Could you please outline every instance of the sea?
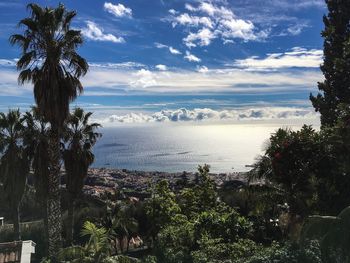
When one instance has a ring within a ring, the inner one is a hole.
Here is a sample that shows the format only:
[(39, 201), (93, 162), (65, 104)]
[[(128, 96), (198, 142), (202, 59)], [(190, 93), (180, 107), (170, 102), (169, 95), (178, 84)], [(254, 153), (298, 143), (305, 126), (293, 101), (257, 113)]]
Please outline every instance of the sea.
[[(257, 157), (263, 153), (268, 144), (269, 137), (279, 128), (299, 129), (305, 121), (298, 123), (283, 122), (271, 123), (262, 122), (238, 123), (172, 123), (128, 124), (104, 128), (100, 131), (104, 134), (94, 147), (95, 161), (92, 167), (100, 167), (119, 168), (133, 170), (174, 172), (191, 171), (196, 171), (198, 165), (209, 164), (211, 168), (211, 172), (218, 173), (243, 172), (250, 170), (250, 166), (255, 162)], [(317, 122), (314, 127), (318, 127)]]
[[(293, 129), (298, 129), (304, 124), (312, 125), (317, 130), (319, 126), (319, 117), (315, 112), (308, 98), (310, 90), (306, 89), (295, 89), (297, 90), (275, 94), (212, 94), (176, 95), (172, 94), (152, 95), (90, 96), (81, 96), (71, 104), (71, 108), (82, 107), (86, 111), (94, 112), (90, 120), (103, 124), (100, 131), (103, 135), (94, 147), (95, 159), (93, 167), (104, 167), (134, 170), (175, 172), (190, 171), (196, 171), (198, 165), (209, 164), (212, 172), (219, 173), (241, 172), (248, 171), (259, 155), (263, 154), (271, 134), (281, 127)], [(0, 96), (0, 111), (5, 112), (10, 108), (20, 108), (21, 112), (30, 109), (34, 102), (31, 97), (8, 97)]]

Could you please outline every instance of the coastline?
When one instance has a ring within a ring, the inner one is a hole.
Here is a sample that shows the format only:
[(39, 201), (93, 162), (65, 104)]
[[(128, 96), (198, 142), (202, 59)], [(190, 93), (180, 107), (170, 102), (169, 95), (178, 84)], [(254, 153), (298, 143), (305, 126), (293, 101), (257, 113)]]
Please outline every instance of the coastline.
[[(167, 180), (172, 190), (178, 190), (182, 188), (184, 184), (195, 185), (196, 176), (196, 172), (173, 172), (175, 173), (156, 171), (142, 171), (102, 167), (104, 168), (90, 168), (88, 171), (88, 175), (85, 181), (85, 185), (83, 190), (84, 194), (99, 197), (106, 193), (114, 194), (121, 191), (128, 196), (136, 196), (141, 198), (150, 195), (148, 191), (151, 186), (162, 180)], [(210, 173), (210, 177), (214, 181), (216, 186), (219, 188), (226, 184), (234, 183), (236, 185), (243, 185), (247, 184), (247, 172), (232, 172), (230, 173)]]

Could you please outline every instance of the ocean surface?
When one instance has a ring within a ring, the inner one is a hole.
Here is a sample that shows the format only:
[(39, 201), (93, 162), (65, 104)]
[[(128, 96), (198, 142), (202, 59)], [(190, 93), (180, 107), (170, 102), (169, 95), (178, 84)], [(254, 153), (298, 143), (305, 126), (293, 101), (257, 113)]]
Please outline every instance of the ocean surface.
[[(280, 127), (300, 128), (304, 123), (313, 124), (316, 129), (319, 125), (319, 117), (315, 112), (308, 97), (310, 89), (301, 88), (292, 91), (269, 94), (239, 94), (235, 93), (223, 94), (204, 94), (182, 95), (169, 94), (155, 95), (140, 95), (134, 94), (115, 96), (81, 96), (71, 104), (71, 108), (78, 106), (94, 113), (90, 120), (101, 124), (105, 127), (101, 130), (103, 136), (94, 148), (96, 157), (94, 167), (124, 168), (134, 170), (163, 171), (172, 172), (195, 171), (198, 165), (206, 163), (211, 165), (211, 171), (218, 172), (247, 171), (258, 155), (263, 153), (264, 145), (272, 133)], [(22, 97), (8, 97), (0, 96), (0, 111), (7, 112), (9, 108), (19, 108), (23, 111), (28, 110), (34, 102), (32, 98)]]
[[(300, 128), (306, 120), (301, 120), (298, 124), (295, 120), (292, 124), (287, 121), (275, 123), (256, 122), (231, 124), (213, 123), (162, 123), (122, 125), (102, 129), (103, 136), (96, 145), (94, 149), (95, 157), (94, 167), (124, 168), (134, 170), (175, 172), (188, 171), (195, 171), (199, 164), (210, 164), (212, 172), (238, 172), (250, 170), (246, 165), (251, 165), (257, 156), (262, 153), (270, 135), (280, 127), (288, 127), (294, 129)], [(317, 123), (313, 125), (317, 128)]]

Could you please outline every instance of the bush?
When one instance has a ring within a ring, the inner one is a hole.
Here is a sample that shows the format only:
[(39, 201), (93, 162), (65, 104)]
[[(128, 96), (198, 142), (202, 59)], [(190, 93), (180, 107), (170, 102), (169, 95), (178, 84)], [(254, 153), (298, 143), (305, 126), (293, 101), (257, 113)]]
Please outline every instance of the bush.
[(321, 254), (320, 244), (316, 241), (311, 241), (304, 247), (300, 247), (296, 244), (287, 244), (282, 246), (274, 242), (270, 247), (262, 249), (252, 257), (243, 263), (322, 263)]

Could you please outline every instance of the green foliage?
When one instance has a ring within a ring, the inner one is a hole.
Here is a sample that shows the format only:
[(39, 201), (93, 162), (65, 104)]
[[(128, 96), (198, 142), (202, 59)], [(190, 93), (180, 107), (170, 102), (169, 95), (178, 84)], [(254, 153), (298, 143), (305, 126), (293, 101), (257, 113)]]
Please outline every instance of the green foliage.
[(271, 246), (266, 248), (260, 248), (253, 256), (248, 259), (241, 261), (236, 262), (253, 263), (322, 263), (320, 247), (317, 241), (311, 241), (303, 247), (300, 247), (296, 244), (287, 244), (283, 246), (275, 243)]
[(65, 248), (60, 251), (59, 256), (60, 261), (77, 262), (89, 262), (94, 263), (106, 262), (104, 261), (109, 255), (109, 245), (108, 234), (106, 229), (97, 227), (96, 225), (88, 221), (86, 221), (81, 232), (81, 235), (88, 238), (88, 240), (84, 246), (73, 246)]
[(304, 125), (300, 131), (294, 131), (287, 129), (278, 129), (270, 138), (270, 143), (266, 150), (263, 158), (261, 158), (253, 172), (253, 176), (260, 178), (266, 179), (277, 186), (284, 198), (283, 202), (288, 202), (290, 214), (304, 216), (308, 214), (315, 201), (316, 196), (314, 194), (316, 175), (316, 168), (321, 159), (320, 142), (320, 135), (310, 126)]
[(0, 163), (0, 190), (6, 201), (9, 211), (11, 211), (14, 228), (16, 235), (16, 240), (21, 240), (20, 227), (19, 225), (20, 221), (19, 207), (25, 190), (26, 181), (29, 170), (29, 160), (25, 145), (22, 140), (24, 131), (23, 119), (21, 118), (19, 110), (9, 110), (8, 114), (0, 113), (0, 152), (1, 156)]
[(93, 163), (94, 159), (92, 148), (101, 134), (96, 132), (96, 131), (101, 125), (97, 123), (89, 123), (89, 119), (92, 114), (92, 112), (85, 113), (83, 109), (77, 107), (69, 116), (66, 122), (65, 128), (64, 139), (66, 146), (63, 152), (63, 156), (66, 172), (66, 184), (69, 194), (74, 198), (81, 193), (88, 170), (88, 167)]
[(74, 222), (74, 214), (75, 202), (78, 195), (81, 194), (88, 171), (89, 166), (94, 162), (94, 156), (92, 149), (98, 138), (102, 135), (95, 131), (101, 126), (97, 123), (89, 123), (89, 119), (92, 114), (92, 112), (85, 113), (83, 109), (77, 107), (69, 116), (65, 123), (64, 130), (64, 141), (66, 146), (63, 151), (63, 159), (66, 172), (65, 178), (69, 201), (68, 206), (68, 224), (67, 239), (68, 243), (72, 243), (74, 232), (73, 226)]
[(156, 245), (156, 254), (159, 262), (190, 262), (191, 258), (190, 254), (196, 245), (196, 242), (194, 234), (194, 223), (189, 221), (186, 216), (182, 215), (176, 215), (173, 219), (173, 223), (163, 228), (159, 234)]
[(88, 62), (75, 51), (83, 42), (81, 31), (71, 29), (71, 23), (77, 12), (67, 10), (62, 3), (55, 8), (49, 7), (42, 7), (33, 3), (26, 5), (30, 12), (30, 16), (21, 20), (19, 24), (24, 29), (22, 34), (15, 34), (11, 36), (9, 40), (12, 45), (18, 45), (21, 50), (21, 56), (17, 62), (17, 69), (20, 71), (18, 79), (20, 84), (28, 82), (33, 84), (34, 94), (34, 98), (37, 105), (39, 114), (51, 125), (48, 151), (50, 160), (49, 165), (50, 175), (48, 178), (47, 219), (46, 221), (49, 245), (48, 248), (49, 256), (54, 258), (61, 245), (61, 235), (62, 229), (61, 225), (60, 186), (60, 140), (62, 133), (63, 124), (69, 114), (69, 104), (83, 91), (83, 87), (79, 79), (87, 73), (88, 67)]
[(236, 242), (232, 243), (228, 243), (224, 242), (219, 238), (215, 239), (204, 237), (199, 241), (199, 249), (191, 253), (194, 263), (204, 263), (208, 262), (217, 263), (224, 262), (228, 263), (235, 262), (245, 262), (244, 260), (251, 257), (257, 252), (259, 248), (253, 241), (246, 239), (241, 239)]
[(59, 254), (59, 258), (60, 262), (73, 263), (137, 263), (141, 260), (122, 255), (111, 256), (111, 246), (109, 238), (109, 234), (107, 230), (102, 227), (98, 227), (94, 224), (88, 221), (86, 221), (83, 226), (81, 233), (82, 237), (87, 237), (87, 241), (84, 245), (78, 246), (73, 246), (62, 249)]
[[(248, 238), (252, 232), (252, 225), (248, 220), (241, 216), (233, 209), (227, 206), (220, 201), (213, 182), (209, 176), (209, 166), (199, 167), (199, 173), (198, 184), (192, 188), (185, 188), (180, 194), (178, 201), (181, 208), (169, 221), (165, 221), (157, 237), (156, 248), (157, 261), (166, 263), (179, 262), (223, 262), (222, 259), (229, 258), (233, 252), (228, 247), (234, 250), (238, 241), (242, 239)], [(217, 261), (214, 255), (218, 256)], [(248, 240), (247, 242), (255, 243)], [(209, 255), (205, 256), (206, 252)]]
[(116, 255), (118, 256), (109, 257), (104, 260), (103, 263), (140, 263), (140, 260), (126, 256), (122, 255)]
[[(118, 253), (117, 239), (119, 241), (119, 245), (120, 253), (128, 252), (129, 248), (129, 241), (133, 235), (137, 233), (138, 229), (138, 223), (134, 216), (134, 209), (133, 205), (127, 203), (123, 203), (119, 202), (114, 204), (107, 202), (107, 211), (104, 219), (102, 223), (104, 226), (108, 228), (109, 232), (109, 236), (114, 242), (115, 246), (114, 248), (116, 253)], [(126, 237), (127, 243), (127, 247), (123, 247), (123, 241)]]
[(175, 194), (170, 190), (169, 185), (166, 180), (161, 181), (152, 188), (151, 197), (150, 199), (146, 201), (146, 213), (152, 225), (150, 230), (152, 238), (155, 239), (157, 234), (163, 226), (171, 222), (172, 218), (178, 213), (180, 212), (180, 206), (176, 203)]
[(350, 185), (350, 136), (350, 105), (346, 104), (340, 104), (338, 108), (338, 116), (333, 127), (326, 127), (321, 130), (322, 141), (321, 148), (322, 146), (323, 157), (317, 171), (318, 191), (319, 204), (318, 208), (322, 214), (327, 214), (336, 215), (345, 207), (349, 205), (350, 199), (348, 192)]
[(227, 208), (226, 211), (214, 211), (216, 210), (203, 211), (194, 222), (194, 234), (197, 239), (201, 239), (203, 236), (207, 236), (211, 238), (221, 238), (225, 242), (235, 242), (241, 238), (246, 238), (250, 236), (252, 229), (252, 224), (245, 218), (241, 216), (233, 209)]
[(142, 263), (157, 263), (157, 258), (154, 256), (149, 255), (145, 257), (142, 261)]
[(198, 213), (214, 208), (218, 203), (218, 195), (216, 191), (215, 183), (211, 179), (209, 175), (209, 165), (198, 166), (198, 177), (197, 181), (198, 181), (196, 185), (190, 188), (184, 188), (181, 192), (179, 198), (179, 203), (182, 213), (190, 218), (195, 217)]
[(304, 226), (302, 232), (301, 242), (304, 244), (309, 240), (318, 240), (320, 243), (325, 263), (326, 262), (348, 262), (350, 259), (350, 254), (349, 250), (350, 244), (350, 207), (346, 207), (337, 217), (327, 216), (313, 216), (309, 217)]
[(87, 61), (76, 52), (76, 48), (84, 43), (81, 32), (70, 28), (72, 20), (76, 15), (76, 11), (68, 11), (62, 3), (56, 8), (45, 8), (33, 3), (28, 5), (28, 9), (31, 13), (30, 17), (22, 19), (18, 24), (25, 28), (23, 34), (15, 34), (10, 37), (10, 43), (14, 45), (18, 45), (22, 51), (22, 55), (17, 63), (17, 69), (21, 71), (19, 75), (19, 83), (31, 82), (34, 86), (34, 96), (40, 115), (45, 117), (45, 120), (58, 127), (61, 127), (69, 113), (69, 103), (76, 98), (83, 88), (79, 80), (79, 78), (87, 73), (88, 67)]
[(49, 137), (50, 129), (49, 125), (40, 114), (37, 107), (33, 107), (31, 111), (26, 112), (24, 115), (24, 119), (26, 128), (24, 136), (24, 140), (28, 146), (28, 151), (30, 155), (32, 162), (32, 167), (34, 178), (34, 184), (36, 191), (36, 196), (38, 201), (43, 208), (44, 215), (46, 212), (46, 202), (48, 195), (48, 179), (50, 171), (49, 170), (49, 155), (48, 151), (49, 147)]
[(323, 82), (318, 82), (318, 87), (321, 92), (315, 97), (310, 95), (311, 100), (316, 111), (321, 112), (321, 124), (324, 126), (333, 126), (335, 123), (339, 112), (337, 107), (341, 103), (350, 103), (350, 80), (348, 76), (350, 75), (350, 55), (349, 48), (350, 30), (349, 26), (350, 16), (350, 5), (348, 0), (327, 0), (326, 2), (329, 10), (328, 15), (323, 17), (325, 27), (322, 33), (324, 40), (324, 62), (321, 68), (325, 78)]

